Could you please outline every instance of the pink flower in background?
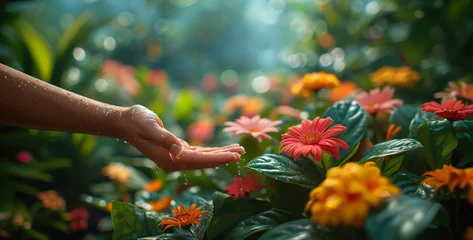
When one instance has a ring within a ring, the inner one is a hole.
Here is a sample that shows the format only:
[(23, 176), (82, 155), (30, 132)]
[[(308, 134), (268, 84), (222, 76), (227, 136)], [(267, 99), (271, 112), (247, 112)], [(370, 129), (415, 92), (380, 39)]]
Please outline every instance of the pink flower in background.
[(457, 96), (465, 99), (469, 101), (473, 101), (473, 84), (469, 84), (465, 82), (461, 81), (460, 82), (460, 86), (453, 82), (449, 82), (448, 84), (450, 87), (450, 89), (448, 89), (448, 92), (440, 92), (435, 94), (434, 96), (435, 98), (452, 99), (456, 100)]
[(218, 79), (216, 75), (212, 73), (210, 74), (206, 74), (203, 78), (201, 84), (203, 90), (210, 93), (215, 91), (218, 87)]
[(262, 118), (258, 115), (250, 118), (243, 116), (238, 119), (234, 122), (225, 122), (226, 128), (223, 129), (224, 132), (233, 132), (232, 137), (237, 135), (244, 134), (249, 134), (260, 142), (265, 138), (269, 140), (272, 138), (266, 133), (272, 132), (276, 132), (280, 131), (275, 127), (283, 122), (280, 120), (274, 121), (264, 118)]
[(403, 101), (399, 99), (393, 99), (394, 93), (395, 93), (395, 89), (391, 87), (387, 86), (381, 90), (380, 88), (373, 89), (368, 93), (364, 91), (357, 95), (355, 99), (368, 113), (375, 115), (386, 113), (391, 113), (395, 107), (402, 105)]
[(209, 120), (203, 120), (196, 122), (189, 125), (187, 133), (188, 140), (192, 143), (198, 144), (205, 143), (211, 140), (214, 136), (214, 124)]
[(32, 154), (28, 152), (24, 151), (21, 151), (16, 154), (16, 156), (17, 160), (25, 164), (27, 164), (31, 162), (32, 160)]
[(451, 120), (460, 120), (467, 119), (465, 118), (473, 113), (473, 104), (465, 106), (461, 101), (456, 101), (452, 99), (447, 100), (443, 100), (440, 104), (434, 101), (425, 103), (423, 105), (422, 111), (427, 112), (431, 112), (443, 118)]
[(168, 77), (165, 71), (163, 70), (157, 69), (149, 72), (147, 76), (147, 83), (152, 86), (155, 86), (160, 85), (168, 80)]
[(284, 116), (296, 119), (301, 119), (301, 110), (296, 109), (290, 106), (282, 105), (277, 107), (271, 112), (271, 117), (274, 118), (280, 116)]
[(84, 208), (78, 208), (69, 212), (70, 219), (69, 228), (72, 231), (77, 231), (85, 229), (89, 228), (88, 227), (88, 223), (87, 221), (89, 217), (88, 211)]
[(140, 86), (138, 81), (135, 77), (135, 67), (128, 65), (123, 65), (117, 61), (111, 60), (106, 60), (102, 66), (101, 71), (100, 71), (102, 75), (110, 75), (114, 77), (117, 85), (123, 89), (128, 95), (132, 96), (136, 96), (140, 90)]
[(246, 178), (243, 179), (239, 177), (234, 177), (234, 183), (228, 186), (224, 189), (228, 194), (234, 196), (235, 198), (248, 196), (247, 195), (251, 192), (255, 190), (263, 188), (263, 185), (259, 184), (256, 183), (260, 178), (255, 177), (254, 179), (250, 173)]
[(345, 150), (349, 147), (345, 141), (337, 138), (332, 138), (337, 135), (348, 129), (339, 123), (329, 128), (329, 127), (333, 122), (332, 118), (324, 118), (316, 117), (313, 121), (307, 120), (303, 120), (300, 126), (296, 126), (290, 127), (288, 133), (282, 135), (282, 140), (279, 146), (283, 147), (282, 152), (292, 156), (295, 162), (299, 157), (312, 155), (312, 158), (316, 161), (321, 161), (323, 157), (322, 151), (325, 151), (332, 156), (338, 159), (340, 158), (340, 154), (339, 147)]
[(112, 75), (116, 75), (118, 72), (121, 66), (121, 65), (118, 61), (110, 60), (106, 60), (103, 64), (100, 71), (102, 75), (106, 75), (108, 74)]

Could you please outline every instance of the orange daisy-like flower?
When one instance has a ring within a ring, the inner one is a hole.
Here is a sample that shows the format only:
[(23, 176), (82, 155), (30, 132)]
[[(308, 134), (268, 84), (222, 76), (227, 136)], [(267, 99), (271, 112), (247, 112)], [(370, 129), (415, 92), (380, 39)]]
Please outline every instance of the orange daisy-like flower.
[(391, 140), (402, 130), (402, 126), (397, 126), (394, 124), (390, 124), (388, 127), (387, 131), (386, 140), (386, 141)]
[(473, 84), (469, 84), (465, 82), (461, 81), (460, 82), (460, 86), (459, 86), (454, 82), (450, 82), (447, 84), (451, 87), (446, 91), (448, 92), (444, 92), (436, 93), (434, 96), (435, 98), (452, 99), (456, 100), (457, 97), (459, 97), (467, 100), (471, 102), (473, 102)]
[(329, 127), (333, 122), (332, 118), (324, 118), (316, 117), (313, 121), (307, 120), (303, 120), (300, 126), (294, 126), (289, 128), (289, 132), (282, 135), (282, 140), (279, 146), (283, 147), (282, 151), (292, 157), (295, 161), (301, 156), (309, 156), (310, 154), (315, 161), (319, 161), (323, 159), (322, 150), (323, 150), (334, 157), (338, 159), (340, 158), (340, 152), (339, 147), (345, 150), (349, 147), (345, 141), (333, 137), (341, 133), (347, 129), (342, 124), (337, 124), (329, 128)]
[(473, 168), (459, 169), (454, 167), (450, 165), (444, 165), (442, 169), (438, 169), (423, 174), (429, 177), (422, 181), (423, 184), (434, 185), (436, 190), (447, 186), (449, 191), (453, 192), (457, 189), (464, 189), (468, 186), (468, 193), (467, 197), (469, 202), (473, 204)]
[(344, 99), (349, 96), (353, 93), (358, 89), (358, 87), (354, 82), (346, 81), (342, 81), (339, 86), (334, 88), (329, 91), (328, 96), (328, 100), (333, 103), (337, 102)]
[(225, 104), (224, 108), (227, 113), (232, 113), (236, 111), (236, 110), (240, 110), (242, 116), (252, 117), (258, 115), (263, 109), (265, 105), (263, 99), (258, 97), (251, 97), (244, 95), (237, 95), (227, 100)]
[(458, 120), (463, 120), (470, 115), (473, 114), (473, 104), (465, 106), (461, 101), (457, 101), (450, 99), (448, 100), (443, 100), (440, 104), (434, 101), (425, 103), (423, 105), (422, 111), (427, 112), (431, 112), (443, 118), (455, 121)]
[(275, 127), (283, 122), (280, 120), (274, 121), (264, 118), (262, 118), (258, 115), (251, 118), (244, 116), (241, 117), (234, 122), (225, 122), (226, 128), (223, 129), (224, 132), (233, 132), (232, 137), (237, 135), (244, 134), (249, 134), (260, 142), (265, 138), (269, 140), (272, 138), (267, 133), (280, 131)]
[(409, 67), (400, 67), (398, 68), (386, 66), (371, 74), (370, 78), (373, 84), (376, 86), (387, 84), (394, 86), (399, 86), (404, 87), (409, 86), (409, 87), (420, 81), (420, 74), (414, 71)]
[(163, 186), (163, 182), (159, 180), (153, 180), (149, 182), (144, 186), (144, 190), (148, 192), (156, 192), (160, 190)]
[(312, 220), (319, 225), (335, 227), (339, 226), (346, 227), (361, 227), (369, 213), (370, 209), (378, 206), (386, 199), (401, 192), (398, 187), (390, 183), (389, 179), (381, 175), (381, 171), (377, 168), (373, 162), (369, 162), (364, 165), (351, 162), (342, 166), (331, 168), (327, 173), (327, 178), (316, 188), (311, 191), (309, 199), (305, 207), (305, 212), (310, 212)]
[(378, 114), (391, 113), (394, 108), (403, 104), (403, 101), (399, 99), (393, 99), (394, 93), (395, 93), (395, 89), (391, 87), (387, 86), (381, 90), (380, 88), (373, 89), (368, 93), (364, 91), (357, 95), (355, 99), (369, 114), (378, 115)]
[(115, 181), (120, 184), (128, 184), (129, 181), (130, 169), (120, 163), (111, 163), (102, 169), (102, 173), (104, 176), (108, 176), (111, 180)]
[(253, 179), (251, 174), (245, 178), (243, 179), (239, 177), (234, 177), (234, 182), (235, 183), (228, 186), (223, 190), (225, 191), (230, 195), (234, 196), (235, 198), (248, 196), (247, 195), (251, 192), (255, 190), (263, 188), (263, 185), (255, 183), (260, 179), (256, 177), (254, 178)]
[(291, 92), (295, 95), (307, 97), (314, 91), (325, 88), (333, 88), (337, 87), (341, 84), (338, 79), (335, 75), (323, 72), (316, 72), (304, 75), (302, 79), (298, 82), (291, 88)]
[(204, 215), (210, 215), (210, 212), (202, 210), (203, 206), (200, 206), (196, 208), (196, 204), (192, 204), (188, 210), (182, 205), (178, 206), (177, 208), (172, 210), (175, 217), (169, 217), (162, 220), (158, 225), (158, 227), (161, 226), (166, 225), (163, 232), (167, 229), (176, 225), (179, 229), (184, 228), (189, 228), (193, 225), (200, 225), (201, 223), (200, 218)]
[(172, 197), (168, 196), (161, 199), (154, 201), (149, 202), (150, 205), (152, 210), (157, 212), (161, 212), (168, 209), (170, 207), (172, 199)]

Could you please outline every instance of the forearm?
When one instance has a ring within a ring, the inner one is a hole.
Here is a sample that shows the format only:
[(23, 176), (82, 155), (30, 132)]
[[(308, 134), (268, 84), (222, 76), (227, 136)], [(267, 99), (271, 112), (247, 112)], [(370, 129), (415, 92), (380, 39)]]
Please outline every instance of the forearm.
[(99, 135), (116, 138), (122, 138), (121, 133), (123, 121), (121, 121), (121, 117), (126, 108), (119, 107), (103, 103), (78, 95), (29, 76), (4, 65), (0, 64), (0, 124), (36, 129), (73, 132)]

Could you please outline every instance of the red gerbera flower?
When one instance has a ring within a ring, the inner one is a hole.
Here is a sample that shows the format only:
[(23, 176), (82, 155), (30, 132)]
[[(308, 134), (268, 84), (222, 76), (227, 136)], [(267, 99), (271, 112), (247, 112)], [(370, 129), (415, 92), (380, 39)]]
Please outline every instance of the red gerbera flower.
[(88, 223), (87, 221), (89, 217), (88, 211), (84, 208), (77, 208), (79, 209), (75, 209), (70, 212), (69, 213), (70, 218), (69, 229), (72, 231), (77, 231), (85, 229), (89, 228), (88, 227)]
[(456, 101), (451, 99), (449, 100), (443, 100), (440, 104), (434, 101), (425, 103), (424, 102), (422, 111), (427, 112), (431, 112), (443, 118), (451, 120), (462, 120), (473, 113), (473, 105), (469, 105), (465, 106), (461, 101)]
[(243, 179), (239, 177), (234, 177), (234, 184), (232, 184), (228, 186), (223, 190), (227, 192), (227, 194), (234, 196), (236, 198), (240, 197), (238, 196), (244, 197), (253, 190), (260, 189), (264, 186), (260, 184), (255, 183), (260, 179), (258, 177), (252, 178), (252, 177), (251, 173), (245, 178)]
[(349, 148), (346, 142), (340, 139), (333, 137), (348, 129), (339, 123), (330, 128), (328, 128), (333, 122), (332, 118), (324, 118), (316, 117), (313, 121), (307, 120), (303, 120), (301, 125), (290, 127), (288, 133), (282, 135), (282, 140), (280, 145), (285, 147), (281, 151), (291, 156), (296, 160), (302, 155), (306, 157), (311, 154), (314, 160), (319, 161), (323, 159), (322, 150), (326, 151), (329, 154), (338, 159), (340, 158), (340, 154), (339, 147), (345, 150)]

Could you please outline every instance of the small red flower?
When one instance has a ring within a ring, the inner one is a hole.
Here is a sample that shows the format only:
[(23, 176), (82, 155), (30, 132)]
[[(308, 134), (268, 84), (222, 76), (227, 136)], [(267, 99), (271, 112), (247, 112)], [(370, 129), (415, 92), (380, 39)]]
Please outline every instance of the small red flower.
[(282, 135), (282, 140), (279, 146), (284, 147), (281, 151), (288, 154), (288, 155), (293, 157), (294, 161), (298, 159), (302, 155), (306, 157), (311, 154), (315, 161), (319, 161), (323, 159), (322, 150), (338, 159), (340, 158), (340, 152), (339, 147), (345, 150), (349, 147), (345, 141), (337, 138), (332, 138), (337, 135), (348, 129), (339, 123), (329, 128), (329, 127), (333, 122), (332, 118), (324, 118), (316, 117), (313, 121), (307, 120), (303, 120), (301, 125), (290, 127), (288, 133)]
[(258, 177), (252, 178), (252, 177), (251, 173), (245, 178), (243, 179), (239, 177), (234, 177), (234, 184), (232, 184), (228, 186), (224, 189), (228, 194), (233, 196), (236, 198), (240, 197), (238, 196), (244, 197), (253, 190), (260, 189), (264, 186), (260, 184), (255, 183), (260, 179)]
[(28, 152), (24, 151), (20, 151), (22, 152), (18, 152), (16, 155), (17, 160), (25, 164), (27, 164), (31, 162), (32, 160), (32, 154)]
[(81, 230), (89, 228), (88, 227), (88, 223), (87, 221), (89, 217), (88, 211), (84, 208), (73, 209), (69, 214), (70, 218), (69, 229), (72, 231), (77, 231)]
[(443, 118), (451, 120), (463, 120), (469, 115), (473, 114), (473, 105), (465, 105), (460, 101), (456, 101), (451, 99), (449, 100), (443, 100), (440, 104), (434, 101), (425, 103), (424, 102), (422, 111), (427, 112), (431, 112)]

